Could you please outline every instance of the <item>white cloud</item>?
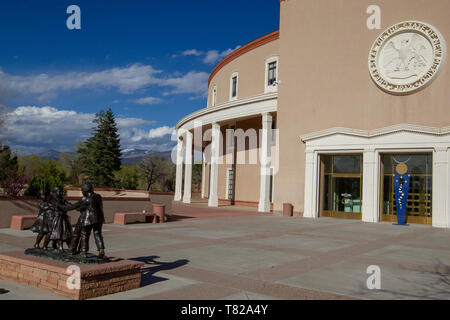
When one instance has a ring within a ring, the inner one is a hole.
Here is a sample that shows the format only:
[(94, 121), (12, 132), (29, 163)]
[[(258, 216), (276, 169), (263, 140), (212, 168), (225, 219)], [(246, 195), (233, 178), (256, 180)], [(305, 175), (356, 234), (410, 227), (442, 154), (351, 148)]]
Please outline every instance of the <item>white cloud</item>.
[[(89, 113), (82, 113), (71, 110), (62, 110), (49, 106), (42, 107), (34, 106), (21, 106), (8, 113), (3, 132), (2, 140), (6, 139), (8, 143), (12, 145), (14, 149), (30, 152), (36, 152), (51, 149), (55, 149), (61, 151), (68, 150), (76, 144), (76, 142), (88, 139), (92, 134), (93, 120), (96, 115)], [(168, 150), (174, 145), (170, 138), (173, 128), (166, 126), (149, 130), (143, 130), (141, 127), (156, 123), (138, 118), (117, 117), (116, 120), (120, 135), (122, 148), (135, 148), (157, 150), (161, 151)]]
[(114, 87), (118, 88), (121, 93), (130, 93), (152, 84), (157, 84), (159, 80), (153, 76), (161, 72), (148, 65), (135, 64), (124, 68), (114, 68), (102, 71), (89, 73), (85, 72), (70, 72), (62, 74), (53, 75), (45, 74), (21, 76), (7, 74), (0, 69), (0, 85), (12, 91), (27, 92), (41, 94), (63, 90), (79, 89), (85, 87), (91, 86)]
[(241, 47), (237, 46), (233, 49), (229, 48), (229, 49), (223, 51), (215, 50), (209, 50), (205, 52), (196, 49), (192, 49), (183, 51), (180, 55), (175, 54), (171, 57), (175, 58), (179, 56), (204, 56), (202, 61), (206, 64), (213, 64), (224, 58), (231, 53)]
[(209, 74), (205, 72), (192, 72), (192, 71), (181, 77), (169, 78), (163, 81), (163, 85), (174, 87), (174, 89), (169, 92), (162, 93), (164, 95), (173, 94), (190, 93), (203, 94), (207, 93), (207, 86)]
[(171, 135), (175, 129), (174, 128), (174, 127), (163, 126), (155, 129), (151, 129), (148, 134), (148, 137), (151, 138), (157, 138), (162, 137), (166, 135)]
[(190, 49), (192, 50), (186, 50), (180, 55), (185, 56), (191, 56), (189, 55), (199, 56), (203, 54), (203, 52), (201, 51), (199, 51), (195, 49)]
[(155, 97), (147, 97), (143, 98), (140, 98), (132, 101), (138, 104), (144, 105), (146, 104), (150, 105), (154, 104), (158, 104), (162, 102), (163, 100), (159, 98)]
[[(130, 94), (153, 85), (174, 88), (170, 92), (173, 94), (184, 93), (189, 94), (202, 92), (208, 86), (204, 80), (206, 73), (202, 72), (191, 71), (186, 74), (174, 73), (172, 76), (163, 74), (161, 70), (157, 70), (149, 65), (135, 64), (121, 68), (118, 67), (96, 72), (71, 72), (51, 75), (44, 73), (37, 75), (13, 75), (6, 73), (0, 68), (0, 87), (3, 96), (8, 98), (22, 96), (29, 94), (35, 95), (38, 102), (48, 102), (54, 99), (60, 91), (65, 91), (86, 88), (100, 87), (107, 88), (117, 88), (122, 94)], [(204, 82), (186, 83), (192, 80), (197, 81), (201, 80)]]
[(213, 64), (224, 58), (240, 47), (241, 46), (238, 46), (233, 49), (228, 49), (224, 51), (220, 52), (217, 50), (209, 50), (203, 60), (204, 63), (209, 64)]

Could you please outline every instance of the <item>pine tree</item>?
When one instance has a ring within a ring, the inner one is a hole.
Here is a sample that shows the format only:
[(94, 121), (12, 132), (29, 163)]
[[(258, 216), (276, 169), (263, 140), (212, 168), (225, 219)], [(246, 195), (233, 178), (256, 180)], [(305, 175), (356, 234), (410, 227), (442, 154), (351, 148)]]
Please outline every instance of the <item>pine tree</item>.
[(80, 155), (80, 161), (83, 167), (83, 173), (87, 175), (87, 179), (96, 186), (104, 186), (109, 187), (114, 185), (115, 176), (113, 172), (121, 169), (121, 161), (120, 140), (116, 123), (112, 110), (109, 108), (106, 112), (102, 110), (98, 113), (93, 121), (96, 125), (93, 136), (78, 148), (78, 152)]
[(11, 172), (15, 172), (14, 173), (18, 171), (18, 159), (16, 154), (12, 153), (10, 147), (8, 146), (4, 146), (0, 145), (0, 184), (3, 184)]

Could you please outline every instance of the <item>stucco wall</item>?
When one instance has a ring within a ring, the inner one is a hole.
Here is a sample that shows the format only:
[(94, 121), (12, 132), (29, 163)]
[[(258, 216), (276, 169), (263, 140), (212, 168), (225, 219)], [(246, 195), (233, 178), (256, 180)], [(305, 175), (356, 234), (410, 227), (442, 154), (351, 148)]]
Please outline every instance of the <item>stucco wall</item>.
[(259, 95), (264, 93), (265, 83), (265, 59), (278, 54), (279, 50), (279, 40), (275, 40), (254, 49), (242, 55), (229, 63), (219, 70), (211, 80), (209, 86), (208, 107), (211, 106), (212, 96), (212, 89), (215, 84), (217, 88), (216, 106), (224, 103), (230, 101), (230, 79), (233, 72), (238, 72), (238, 90), (237, 99)]
[[(250, 129), (255, 131), (257, 140), (257, 144), (256, 148), (249, 148), (249, 140), (247, 137), (244, 147), (236, 145), (236, 156), (237, 162), (240, 157), (245, 158), (245, 163), (236, 163), (236, 169), (235, 192), (235, 201), (251, 201), (255, 202), (259, 201), (260, 183), (260, 179), (259, 140), (259, 131), (261, 128), (261, 117), (254, 117), (234, 122), (236, 130), (241, 129), (245, 132)], [(227, 169), (233, 166), (228, 162), (227, 157), (226, 143), (224, 141), (222, 153), (222, 164), (219, 165), (218, 194), (219, 199), (227, 199), (226, 195), (227, 183)], [(222, 124), (221, 129), (224, 139), (226, 136), (225, 130), (228, 128), (228, 124)], [(250, 163), (251, 154), (256, 153), (256, 163)], [(228, 159), (230, 159), (232, 155), (228, 155)]]
[[(345, 127), (369, 130), (402, 123), (441, 127), (450, 125), (449, 105), (450, 97), (450, 66), (448, 61), (445, 62), (439, 76), (426, 88), (416, 93), (405, 96), (395, 96), (384, 92), (373, 83), (368, 71), (368, 59), (369, 51), (374, 41), (381, 32), (395, 23), (407, 20), (418, 20), (432, 25), (438, 29), (450, 45), (450, 0), (379, 0), (375, 1), (359, 0), (289, 0), (281, 3), (280, 32), (280, 63), (279, 78), (283, 83), (279, 86), (278, 111), (278, 124), (280, 128), (280, 170), (275, 180), (275, 209), (281, 209), (283, 202), (293, 202), (295, 211), (303, 211), (305, 154), (300, 135), (332, 127)], [(381, 30), (369, 30), (366, 26), (367, 15), (366, 10), (371, 3), (381, 6)]]

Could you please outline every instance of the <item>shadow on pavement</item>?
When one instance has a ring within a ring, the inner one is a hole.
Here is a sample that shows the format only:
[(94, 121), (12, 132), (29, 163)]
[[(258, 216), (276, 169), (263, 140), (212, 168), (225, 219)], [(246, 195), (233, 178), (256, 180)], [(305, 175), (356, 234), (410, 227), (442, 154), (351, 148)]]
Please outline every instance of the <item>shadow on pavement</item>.
[(191, 216), (187, 216), (171, 214), (172, 215), (167, 215), (167, 220), (168, 222), (177, 221), (188, 219), (192, 219), (197, 217)]
[(160, 256), (148, 256), (146, 257), (139, 257), (129, 259), (136, 261), (143, 262), (147, 265), (154, 265), (152, 266), (147, 266), (141, 269), (141, 287), (142, 287), (159, 282), (164, 281), (169, 279), (165, 278), (154, 276), (155, 273), (160, 271), (169, 270), (175, 269), (189, 263), (189, 260), (185, 259), (182, 259), (171, 262), (164, 262), (156, 261)]
[(9, 292), (9, 290), (6, 290), (2, 288), (0, 288), (0, 294), (5, 294)]
[[(415, 282), (415, 291), (406, 293), (401, 291), (401, 293), (391, 290), (382, 290), (399, 296), (398, 297), (402, 299), (440, 300), (446, 300), (450, 299), (450, 267), (444, 263), (439, 259), (433, 259), (432, 270), (426, 270), (418, 271), (424, 278), (429, 280), (423, 283), (419, 283)], [(412, 281), (406, 277), (398, 278), (407, 283)]]

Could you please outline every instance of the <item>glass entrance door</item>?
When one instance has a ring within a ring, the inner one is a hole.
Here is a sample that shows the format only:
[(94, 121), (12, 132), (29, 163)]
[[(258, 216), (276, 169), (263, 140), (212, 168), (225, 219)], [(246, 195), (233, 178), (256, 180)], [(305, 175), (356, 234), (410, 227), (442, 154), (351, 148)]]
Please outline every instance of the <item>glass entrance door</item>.
[(362, 193), (362, 165), (361, 167), (362, 157), (359, 155), (339, 155), (327, 156), (325, 155), (321, 157), (321, 177), (320, 200), (321, 205), (320, 210), (320, 215), (324, 217), (335, 217), (353, 219), (361, 219)]
[(333, 177), (333, 206), (332, 211), (338, 212), (342, 212), (361, 213), (361, 196), (360, 192), (361, 187), (360, 178), (344, 177)]
[(397, 222), (397, 213), (394, 183), (394, 175), (398, 172), (398, 168), (402, 169), (405, 174), (409, 175), (410, 180), (406, 211), (406, 223), (432, 224), (432, 169), (433, 163), (432, 154), (383, 154), (381, 158), (383, 177), (381, 188), (382, 194), (381, 215), (382, 221)]

